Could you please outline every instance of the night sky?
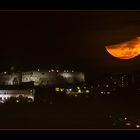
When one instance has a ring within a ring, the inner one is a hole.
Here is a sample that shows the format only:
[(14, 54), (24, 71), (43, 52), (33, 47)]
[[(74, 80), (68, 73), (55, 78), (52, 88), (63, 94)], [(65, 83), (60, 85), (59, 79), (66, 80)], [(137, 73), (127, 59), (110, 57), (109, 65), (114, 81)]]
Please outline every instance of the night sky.
[(120, 71), (131, 71), (140, 69), (140, 56), (133, 59), (127, 60), (121, 60), (113, 57), (105, 50), (105, 46), (117, 43), (124, 41), (130, 40), (140, 35), (140, 11), (8, 11), (1, 11), (0, 14), (0, 69), (7, 68), (12, 65), (14, 65), (19, 68), (37, 68), (39, 67), (49, 69), (49, 68), (66, 69), (72, 69), (84, 71), (90, 79), (94, 79), (96, 76), (101, 74), (105, 72)]

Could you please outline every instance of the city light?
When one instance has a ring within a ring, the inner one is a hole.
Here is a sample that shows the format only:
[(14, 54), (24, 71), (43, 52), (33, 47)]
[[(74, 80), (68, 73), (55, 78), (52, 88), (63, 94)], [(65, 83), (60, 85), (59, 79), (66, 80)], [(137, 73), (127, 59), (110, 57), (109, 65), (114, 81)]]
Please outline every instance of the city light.
[(59, 88), (55, 88), (55, 92), (56, 90), (57, 92), (61, 90)]
[(80, 89), (79, 85), (77, 88), (78, 89)]
[(107, 94), (110, 94), (110, 92), (107, 92)]
[(79, 88), (78, 93), (81, 93), (81, 90)]
[(69, 73), (62, 73), (61, 76), (65, 78), (69, 78), (73, 76)]
[(130, 126), (132, 124), (130, 123), (125, 123), (125, 125)]
[(125, 120), (127, 120), (126, 116), (124, 119)]
[(62, 92), (65, 90), (62, 88), (59, 90)]
[(89, 93), (91, 91), (87, 90), (86, 89), (86, 93)]
[(4, 72), (4, 74), (7, 74), (7, 72)]
[(140, 125), (136, 125), (136, 128), (140, 128)]

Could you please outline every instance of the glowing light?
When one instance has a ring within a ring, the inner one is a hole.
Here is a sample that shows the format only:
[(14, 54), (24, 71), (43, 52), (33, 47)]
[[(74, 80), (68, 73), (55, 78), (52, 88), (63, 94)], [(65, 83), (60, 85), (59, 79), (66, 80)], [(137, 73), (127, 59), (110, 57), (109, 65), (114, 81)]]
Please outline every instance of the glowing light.
[(140, 125), (136, 125), (136, 128), (140, 128)]
[(59, 70), (56, 71), (59, 72)]
[(107, 92), (107, 94), (110, 94), (110, 92)]
[(72, 75), (69, 73), (62, 73), (61, 75), (65, 78), (70, 78)]
[(51, 69), (52, 72), (55, 72), (53, 71), (55, 70)]
[(65, 90), (62, 88), (59, 90), (62, 92)]
[(108, 52), (113, 56), (121, 59), (130, 59), (135, 57), (139, 55), (140, 53), (140, 37), (138, 37), (129, 41), (123, 42), (122, 43), (108, 46), (105, 47)]
[(19, 100), (16, 100), (16, 102), (19, 102)]
[(40, 71), (40, 69), (37, 70)]
[(73, 69), (72, 72), (74, 72)]
[(7, 74), (7, 72), (4, 72), (4, 74)]
[(69, 89), (69, 91), (72, 91), (72, 89)]
[(59, 92), (57, 91), (61, 90), (59, 88), (55, 88), (55, 91)]
[(87, 90), (86, 89), (86, 93), (89, 93), (91, 91)]
[(125, 125), (130, 126), (132, 124), (130, 123), (125, 123)]
[(125, 120), (127, 120), (126, 116), (124, 119)]
[(77, 89), (80, 89), (80, 87), (77, 87)]
[(78, 93), (81, 93), (81, 90), (79, 88)]

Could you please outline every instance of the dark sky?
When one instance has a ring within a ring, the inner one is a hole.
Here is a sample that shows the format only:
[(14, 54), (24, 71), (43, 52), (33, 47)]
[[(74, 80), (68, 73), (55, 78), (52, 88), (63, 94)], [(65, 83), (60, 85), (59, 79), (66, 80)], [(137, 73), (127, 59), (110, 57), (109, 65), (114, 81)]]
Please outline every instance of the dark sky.
[(94, 77), (95, 75), (99, 75), (104, 72), (108, 72), (118, 70), (134, 70), (140, 68), (140, 56), (130, 60), (122, 60), (112, 57), (105, 49), (105, 45), (108, 45), (125, 41), (132, 39), (140, 35), (140, 11), (8, 11), (1, 11), (0, 14), (0, 68), (6, 67), (10, 65), (14, 65), (23, 68), (32, 66), (36, 68), (38, 67), (47, 68), (57, 68), (61, 69), (65, 68), (72, 69), (78, 69), (87, 73), (89, 73), (90, 77)]

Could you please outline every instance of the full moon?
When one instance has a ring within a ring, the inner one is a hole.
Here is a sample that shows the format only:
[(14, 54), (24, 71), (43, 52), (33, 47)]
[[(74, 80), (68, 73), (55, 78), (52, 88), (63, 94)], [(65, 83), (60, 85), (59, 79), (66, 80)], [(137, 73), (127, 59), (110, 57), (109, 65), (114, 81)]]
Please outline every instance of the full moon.
[(113, 56), (120, 59), (131, 59), (139, 55), (140, 53), (140, 37), (136, 37), (138, 38), (135, 38), (131, 40), (120, 43), (107, 46), (105, 46), (106, 50)]

